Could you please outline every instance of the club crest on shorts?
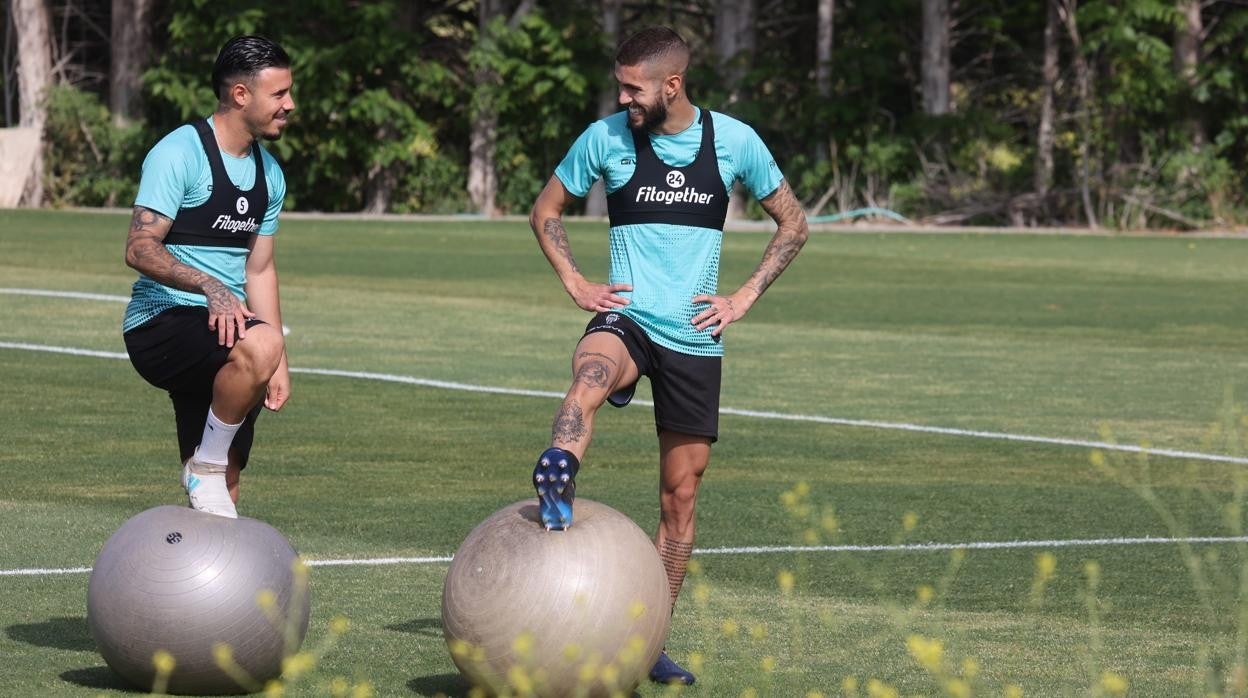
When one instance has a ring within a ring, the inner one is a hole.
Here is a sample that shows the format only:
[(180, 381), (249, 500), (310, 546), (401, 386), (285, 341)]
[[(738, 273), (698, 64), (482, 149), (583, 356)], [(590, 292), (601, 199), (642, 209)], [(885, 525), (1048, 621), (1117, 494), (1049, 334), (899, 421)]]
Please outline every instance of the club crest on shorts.
[(246, 214), (249, 208), (249, 204), (247, 198), (241, 195), (236, 202), (236, 209), (239, 214), (242, 215)]
[(604, 320), (606, 324), (610, 325), (614, 323), (619, 319), (619, 315), (615, 313), (611, 313), (606, 316)]
[(666, 176), (666, 183), (673, 188), (678, 188), (684, 186), (685, 182), (685, 177), (682, 172), (673, 170), (668, 172)]

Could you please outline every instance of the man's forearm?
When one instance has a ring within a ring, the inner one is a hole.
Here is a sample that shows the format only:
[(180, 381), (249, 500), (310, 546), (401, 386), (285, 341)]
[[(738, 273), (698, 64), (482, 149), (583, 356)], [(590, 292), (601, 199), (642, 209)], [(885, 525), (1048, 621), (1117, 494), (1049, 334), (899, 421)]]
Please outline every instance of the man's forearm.
[(180, 262), (169, 253), (163, 242), (172, 222), (169, 218), (149, 209), (139, 206), (134, 209), (125, 255), (127, 265), (161, 284), (187, 292), (203, 294), (208, 297), (230, 292), (219, 279), (203, 271)]
[(770, 285), (782, 274), (804, 245), (807, 236), (794, 229), (778, 229), (767, 247), (760, 263), (745, 285), (756, 297), (761, 296)]
[(766, 290), (785, 270), (804, 245), (808, 237), (808, 226), (805, 213), (786, 181), (782, 181), (778, 190), (762, 202), (764, 208), (777, 224), (777, 230), (769, 242), (760, 263), (743, 288), (753, 292), (754, 299), (762, 295)]
[(572, 254), (566, 229), (561, 218), (557, 216), (550, 216), (541, 221), (541, 231), (534, 229), (544, 254), (566, 288), (574, 277), (580, 275), (580, 270)]

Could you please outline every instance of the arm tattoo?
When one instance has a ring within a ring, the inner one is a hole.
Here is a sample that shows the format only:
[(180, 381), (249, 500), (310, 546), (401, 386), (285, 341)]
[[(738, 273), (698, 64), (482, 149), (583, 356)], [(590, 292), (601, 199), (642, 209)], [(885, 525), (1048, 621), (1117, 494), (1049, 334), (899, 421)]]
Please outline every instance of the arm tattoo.
[(232, 295), (226, 286), (213, 276), (176, 260), (164, 246), (163, 241), (172, 224), (172, 219), (146, 207), (135, 206), (133, 212), (126, 248), (126, 258), (129, 265), (145, 275), (163, 284), (192, 293), (204, 293), (212, 308), (214, 303), (231, 302), (231, 298), (226, 298), (220, 294)]
[(562, 405), (556, 415), (552, 429), (552, 440), (554, 444), (561, 444), (576, 443), (582, 440), (587, 432), (582, 409), (576, 402), (567, 402)]
[(147, 232), (151, 234), (159, 234), (155, 229), (157, 225), (166, 222), (171, 225), (173, 221), (162, 214), (142, 206), (135, 206), (133, 212), (131, 224), (131, 232), (132, 236), (136, 232)]
[(561, 257), (567, 261), (573, 271), (580, 271), (571, 252), (567, 232), (560, 218), (547, 218), (543, 225), (543, 231), (547, 238)]
[(804, 212), (799, 201), (795, 197), (786, 180), (782, 181), (776, 191), (760, 202), (769, 215), (777, 222), (777, 231), (769, 243), (761, 261), (747, 284), (760, 296), (787, 267), (803, 246), (808, 236), (808, 228)]

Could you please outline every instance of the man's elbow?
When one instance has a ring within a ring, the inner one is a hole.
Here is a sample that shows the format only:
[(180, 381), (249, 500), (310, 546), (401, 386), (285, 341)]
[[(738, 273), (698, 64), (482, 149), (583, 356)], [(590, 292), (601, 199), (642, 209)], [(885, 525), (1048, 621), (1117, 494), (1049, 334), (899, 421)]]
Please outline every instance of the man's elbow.
[(809, 226), (804, 212), (797, 216), (792, 226), (791, 240), (796, 243), (799, 248), (805, 244), (809, 237)]
[(537, 222), (538, 216), (536, 205), (535, 205), (530, 209), (529, 216), (529, 221), (531, 229), (535, 232), (538, 230)]
[(128, 267), (137, 271), (142, 271), (139, 267), (140, 261), (142, 256), (140, 250), (140, 245), (132, 242), (126, 245), (124, 257), (125, 263)]
[(530, 211), (529, 218), (530, 226), (535, 234), (539, 234), (542, 230), (545, 222), (550, 216), (543, 206), (539, 202), (534, 204)]

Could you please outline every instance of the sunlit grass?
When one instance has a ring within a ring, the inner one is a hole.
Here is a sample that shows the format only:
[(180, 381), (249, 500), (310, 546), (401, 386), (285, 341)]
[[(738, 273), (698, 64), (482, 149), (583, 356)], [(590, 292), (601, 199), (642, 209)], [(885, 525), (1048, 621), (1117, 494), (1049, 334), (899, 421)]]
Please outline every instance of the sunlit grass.
[[(816, 235), (794, 266), (729, 336), (723, 404), (750, 409), (937, 425), (1241, 454), (1248, 337), (1241, 300), (1248, 250), (1242, 241), (1047, 237)], [(700, 677), (691, 690), (642, 685), (641, 696), (1122, 695), (1235, 694), (1245, 687), (1244, 544), (694, 555), (667, 649)], [(699, 507), (698, 548), (793, 545), (901, 546), (924, 543), (1243, 535), (1246, 488), (1239, 465), (897, 431), (725, 416)], [(530, 494), (526, 477), (549, 432), (555, 401), (297, 374), (289, 409), (261, 417), (253, 466), (244, 476), (243, 512), (273, 524), (310, 558), (447, 555), (487, 514)], [(523, 225), (472, 222), (430, 225), (286, 221), (278, 244), (291, 363), (300, 366), (382, 372), (482, 385), (560, 391), (567, 386), (571, 344), (582, 325)], [(119, 523), (150, 506), (180, 502), (168, 399), (142, 382), (124, 360), (58, 355), (0, 349), (0, 568), (86, 566)], [(290, 682), (265, 687), (272, 695), (466, 695), (441, 634), (438, 605), (445, 565), (312, 568), (313, 615), (305, 645), (288, 666)], [(0, 577), (0, 693), (18, 695), (119, 695), (123, 690), (94, 651), (83, 621), (86, 577)], [(125, 295), (132, 277), (119, 260), (125, 216), (0, 212), (0, 285)], [(654, 528), (656, 444), (648, 409), (604, 412), (579, 490)], [(0, 340), (119, 352), (121, 303), (0, 295)], [(757, 262), (765, 236), (729, 233), (725, 242), (724, 279), (742, 280)], [(573, 243), (591, 274), (606, 266), (601, 226), (573, 225)]]

